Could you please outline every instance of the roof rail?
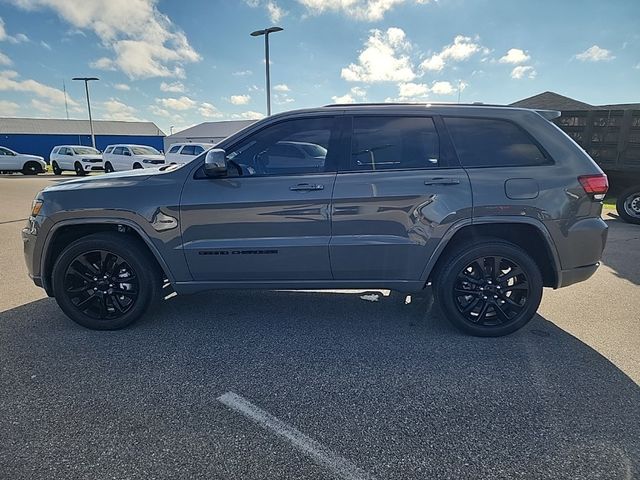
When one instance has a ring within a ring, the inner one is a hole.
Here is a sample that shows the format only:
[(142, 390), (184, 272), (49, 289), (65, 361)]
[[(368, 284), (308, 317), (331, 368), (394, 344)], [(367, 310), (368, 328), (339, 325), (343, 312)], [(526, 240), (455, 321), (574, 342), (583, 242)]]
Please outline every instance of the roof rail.
[(498, 104), (487, 104), (482, 102), (464, 103), (442, 102), (380, 102), (378, 103), (341, 103), (324, 105), (324, 108), (349, 107), (372, 106), (432, 106), (430, 105), (439, 106), (462, 106), (467, 107), (471, 106), (482, 107), (494, 107), (515, 108), (519, 107), (512, 107), (508, 105)]

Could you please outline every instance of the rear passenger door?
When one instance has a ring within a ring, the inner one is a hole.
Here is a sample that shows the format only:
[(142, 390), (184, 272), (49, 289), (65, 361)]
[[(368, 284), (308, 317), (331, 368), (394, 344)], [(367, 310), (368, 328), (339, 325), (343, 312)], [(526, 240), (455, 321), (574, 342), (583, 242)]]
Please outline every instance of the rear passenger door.
[(337, 280), (419, 281), (428, 261), (446, 230), (455, 222), (471, 215), (472, 203), (470, 186), (467, 173), (456, 163), (448, 137), (438, 134), (443, 128), (440, 118), (427, 116), (357, 115), (351, 118), (350, 154), (340, 168), (334, 188), (332, 211), (332, 236), (330, 244), (330, 254), (333, 277)]

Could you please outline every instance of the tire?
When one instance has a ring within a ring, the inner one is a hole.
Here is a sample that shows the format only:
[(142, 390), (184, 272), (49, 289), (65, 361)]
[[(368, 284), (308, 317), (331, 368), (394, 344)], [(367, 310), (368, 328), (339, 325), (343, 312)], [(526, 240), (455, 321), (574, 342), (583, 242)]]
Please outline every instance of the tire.
[(81, 164), (78, 162), (77, 161), (74, 165), (74, 169), (77, 176), (84, 176), (86, 173), (83, 169)]
[(52, 162), (52, 168), (54, 175), (58, 176), (62, 174), (62, 171), (58, 165), (57, 162)]
[[(457, 249), (445, 260), (434, 281), (436, 298), (443, 312), (449, 321), (460, 330), (471, 335), (485, 337), (495, 337), (507, 335), (516, 331), (528, 323), (536, 313), (542, 297), (543, 285), (542, 275), (534, 260), (523, 250), (516, 245), (496, 239), (485, 239), (478, 242), (463, 245)], [(494, 271), (494, 258), (501, 265)]]
[(133, 164), (133, 169), (141, 169), (143, 168), (141, 164), (136, 162), (136, 163)]
[(40, 164), (36, 162), (33, 162), (29, 161), (31, 162), (26, 162), (23, 167), (22, 172), (25, 175), (37, 175), (37, 174), (42, 172), (42, 168)]
[(618, 215), (626, 222), (634, 224), (640, 224), (640, 185), (636, 185), (621, 192), (617, 199), (616, 208)]
[(110, 162), (106, 162), (104, 166), (104, 169), (105, 173), (110, 173), (115, 171), (111, 163)]
[(154, 257), (140, 241), (125, 234), (102, 232), (84, 237), (70, 244), (60, 255), (54, 265), (52, 274), (53, 292), (59, 306), (70, 319), (87, 328), (97, 330), (114, 330), (126, 327), (141, 317), (160, 296), (162, 283), (161, 271)]

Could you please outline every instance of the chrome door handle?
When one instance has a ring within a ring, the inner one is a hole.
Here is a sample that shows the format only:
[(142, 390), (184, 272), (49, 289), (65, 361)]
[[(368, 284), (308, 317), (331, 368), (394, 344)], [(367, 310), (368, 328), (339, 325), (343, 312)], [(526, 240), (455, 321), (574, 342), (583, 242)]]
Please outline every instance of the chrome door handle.
[(324, 185), (319, 184), (315, 184), (301, 183), (303, 184), (299, 184), (291, 186), (288, 188), (292, 191), (309, 191), (322, 190), (324, 189)]
[(455, 185), (460, 184), (460, 179), (450, 178), (434, 177), (436, 178), (431, 178), (424, 181), (425, 186), (426, 185)]

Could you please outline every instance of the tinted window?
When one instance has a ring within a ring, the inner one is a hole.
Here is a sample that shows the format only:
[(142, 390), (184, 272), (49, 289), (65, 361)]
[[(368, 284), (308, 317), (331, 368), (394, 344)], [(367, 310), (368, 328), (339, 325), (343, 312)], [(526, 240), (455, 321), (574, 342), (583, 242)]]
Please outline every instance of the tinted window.
[(354, 117), (351, 151), (351, 170), (369, 170), (374, 171), (392, 169), (417, 169), (434, 168), (438, 166), (439, 158), (439, 139), (432, 119), (427, 117)]
[[(286, 121), (266, 128), (248, 137), (228, 151), (227, 158), (237, 165), (244, 175), (280, 175), (316, 173), (325, 171), (325, 165), (329, 150), (331, 131), (334, 122), (333, 118), (312, 118)], [(304, 153), (308, 151), (315, 152), (316, 155)]]
[(73, 150), (74, 154), (82, 155), (93, 155), (101, 153), (97, 150), (90, 147), (74, 147), (75, 148), (69, 150)]
[(110, 153), (112, 152), (114, 147), (111, 146), (109, 147), (105, 150), (105, 153)]
[(114, 151), (113, 149), (113, 154), (116, 155), (123, 155), (123, 147), (115, 147)]
[(445, 122), (453, 140), (461, 164), (466, 167), (540, 165), (548, 162), (541, 151), (521, 128), (510, 122), (501, 120), (461, 118), (446, 118)]
[(171, 148), (168, 153), (177, 153), (180, 148), (180, 145), (176, 145), (172, 147)]
[(204, 148), (198, 145), (194, 145), (193, 148), (194, 155), (198, 155), (204, 152)]
[(149, 146), (133, 146), (129, 149), (132, 150), (134, 155), (156, 155), (160, 154), (160, 152), (154, 148)]
[(188, 155), (192, 156), (195, 155), (194, 148), (194, 146), (192, 145), (186, 145), (188, 146), (184, 146), (184, 147), (180, 153), (183, 155)]

